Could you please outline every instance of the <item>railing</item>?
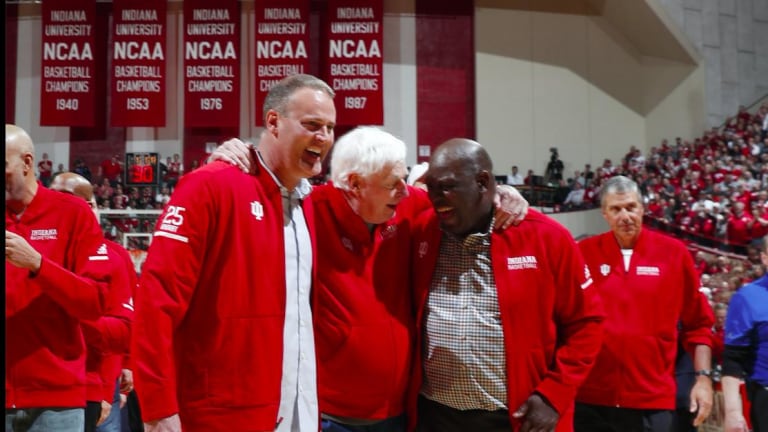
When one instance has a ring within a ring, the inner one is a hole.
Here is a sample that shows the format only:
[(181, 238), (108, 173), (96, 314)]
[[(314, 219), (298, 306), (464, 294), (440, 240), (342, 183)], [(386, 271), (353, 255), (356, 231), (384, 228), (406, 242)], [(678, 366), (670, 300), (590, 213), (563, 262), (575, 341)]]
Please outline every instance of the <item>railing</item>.
[(700, 248), (717, 254), (739, 259), (746, 259), (747, 255), (747, 245), (735, 244), (723, 239), (705, 235), (665, 221), (661, 219), (646, 215), (644, 218), (644, 224), (650, 227), (671, 235), (683, 241), (694, 244)]

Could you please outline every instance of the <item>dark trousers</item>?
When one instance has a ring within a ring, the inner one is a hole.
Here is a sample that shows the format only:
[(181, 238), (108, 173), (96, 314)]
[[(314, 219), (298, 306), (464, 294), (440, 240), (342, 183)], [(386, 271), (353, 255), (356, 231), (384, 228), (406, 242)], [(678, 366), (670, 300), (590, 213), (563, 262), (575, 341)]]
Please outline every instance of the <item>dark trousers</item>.
[(483, 410), (458, 410), (419, 396), (418, 405), (418, 417), (417, 432), (461, 432), (472, 431), (495, 432), (508, 432), (512, 429), (508, 410), (487, 411)]
[(751, 405), (750, 410), (750, 418), (754, 432), (768, 432), (768, 388), (754, 384), (750, 384), (748, 387)]
[(134, 390), (128, 393), (126, 405), (121, 410), (121, 432), (144, 432), (144, 430), (138, 399)]
[(406, 419), (405, 415), (400, 415), (400, 416), (388, 418), (372, 424), (364, 425), (352, 425), (340, 423), (329, 419), (322, 419), (321, 424), (321, 428), (322, 432), (405, 432), (406, 428)]
[(85, 413), (85, 432), (95, 432), (96, 428), (96, 424), (101, 414), (101, 402), (88, 401), (86, 406)]
[(620, 408), (577, 403), (574, 418), (574, 432), (675, 432), (675, 415), (673, 410), (649, 410), (626, 408)]

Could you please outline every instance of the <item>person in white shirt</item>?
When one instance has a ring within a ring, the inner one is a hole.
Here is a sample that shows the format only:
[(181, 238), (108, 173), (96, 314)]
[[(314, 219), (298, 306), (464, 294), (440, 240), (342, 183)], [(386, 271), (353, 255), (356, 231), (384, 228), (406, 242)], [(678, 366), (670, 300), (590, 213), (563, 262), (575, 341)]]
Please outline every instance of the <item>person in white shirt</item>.
[(509, 185), (515, 186), (524, 185), (524, 180), (523, 175), (519, 174), (517, 166), (511, 166), (511, 174), (507, 175), (507, 179), (506, 183)]

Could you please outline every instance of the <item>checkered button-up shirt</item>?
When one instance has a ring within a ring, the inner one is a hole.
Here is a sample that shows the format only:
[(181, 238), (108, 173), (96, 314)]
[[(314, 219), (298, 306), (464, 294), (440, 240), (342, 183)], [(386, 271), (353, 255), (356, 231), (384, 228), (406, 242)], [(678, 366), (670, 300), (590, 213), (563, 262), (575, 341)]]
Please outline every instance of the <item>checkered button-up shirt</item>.
[(498, 301), (490, 257), (490, 227), (488, 232), (481, 234), (473, 234), (462, 240), (445, 233), (441, 243), (438, 261), (431, 287), (424, 316), (424, 336), (423, 353), (424, 381), (421, 391), (422, 395), (432, 400), (459, 410), (480, 409), (489, 411), (507, 408), (506, 375), (504, 344)]

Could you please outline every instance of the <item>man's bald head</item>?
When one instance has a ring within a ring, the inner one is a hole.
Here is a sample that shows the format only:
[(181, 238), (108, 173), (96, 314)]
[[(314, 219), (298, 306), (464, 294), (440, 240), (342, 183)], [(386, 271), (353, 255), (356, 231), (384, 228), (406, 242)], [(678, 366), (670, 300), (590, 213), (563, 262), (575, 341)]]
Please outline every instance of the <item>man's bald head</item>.
[(29, 153), (34, 155), (34, 145), (29, 135), (24, 129), (12, 124), (6, 124), (5, 141), (6, 139), (6, 153), (10, 149), (19, 154)]
[(63, 172), (55, 176), (50, 185), (50, 189), (72, 194), (85, 200), (90, 203), (93, 199), (93, 185), (85, 178), (77, 173), (69, 172)]
[(474, 174), (484, 170), (490, 173), (493, 172), (492, 162), (486, 150), (477, 142), (469, 139), (461, 138), (454, 138), (446, 141), (439, 146), (432, 155), (432, 159), (438, 163), (442, 160), (456, 161), (457, 160), (462, 161), (466, 166)]
[(37, 193), (37, 181), (35, 176), (34, 157), (34, 146), (31, 139), (25, 130), (15, 125), (6, 124), (6, 146), (5, 150), (6, 156), (6, 186), (6, 205), (13, 212), (19, 214), (27, 207)]

